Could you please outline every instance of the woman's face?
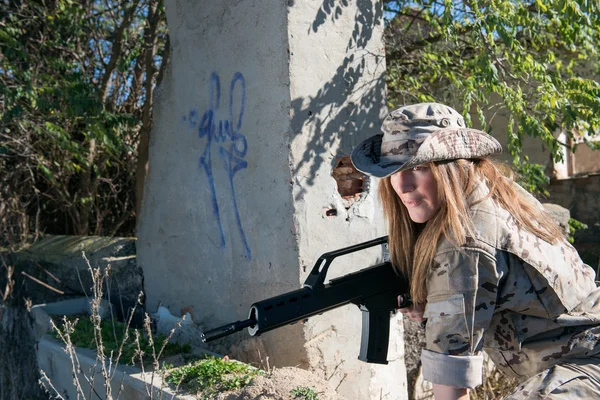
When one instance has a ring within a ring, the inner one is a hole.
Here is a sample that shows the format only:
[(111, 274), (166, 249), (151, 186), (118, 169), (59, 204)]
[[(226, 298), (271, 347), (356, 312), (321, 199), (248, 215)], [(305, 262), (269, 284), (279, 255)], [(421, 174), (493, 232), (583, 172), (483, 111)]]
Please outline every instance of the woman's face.
[(390, 181), (392, 186), (398, 196), (406, 208), (412, 221), (416, 223), (422, 223), (426, 222), (433, 217), (440, 207), (440, 203), (438, 197), (438, 186), (430, 167), (427, 165), (421, 165), (411, 169), (398, 172), (390, 176)]

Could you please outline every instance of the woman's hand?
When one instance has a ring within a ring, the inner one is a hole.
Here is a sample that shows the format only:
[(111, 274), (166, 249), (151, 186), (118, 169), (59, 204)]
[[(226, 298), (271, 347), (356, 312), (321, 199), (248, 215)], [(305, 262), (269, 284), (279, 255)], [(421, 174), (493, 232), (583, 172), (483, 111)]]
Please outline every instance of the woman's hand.
[[(408, 316), (410, 319), (419, 322), (423, 322), (427, 320), (423, 316), (426, 304), (427, 303), (416, 303), (418, 304), (413, 304), (408, 307), (399, 308), (399, 312), (403, 314)], [(400, 306), (403, 302), (402, 296), (398, 296), (398, 305)]]

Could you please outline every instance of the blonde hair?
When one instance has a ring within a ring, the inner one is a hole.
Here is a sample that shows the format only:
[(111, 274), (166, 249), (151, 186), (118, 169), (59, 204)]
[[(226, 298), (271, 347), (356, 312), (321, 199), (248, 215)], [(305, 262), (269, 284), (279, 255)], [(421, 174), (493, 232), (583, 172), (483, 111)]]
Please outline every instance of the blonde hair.
[[(379, 195), (389, 227), (389, 245), (391, 261), (397, 272), (408, 278), (411, 283), (411, 296), (414, 302), (421, 303), (427, 301), (426, 282), (440, 240), (445, 238), (457, 247), (466, 243), (467, 237), (474, 237), (472, 218), (469, 211), (470, 207), (490, 197), (512, 215), (517, 225), (550, 243), (555, 243), (564, 238), (558, 226), (546, 211), (542, 210), (533, 198), (521, 192), (513, 182), (512, 172), (507, 167), (487, 159), (457, 160), (429, 164), (438, 186), (439, 210), (424, 226), (412, 222), (405, 207), (392, 187), (389, 177), (382, 179), (379, 185)], [(469, 202), (468, 197), (481, 179), (490, 189), (487, 197)]]

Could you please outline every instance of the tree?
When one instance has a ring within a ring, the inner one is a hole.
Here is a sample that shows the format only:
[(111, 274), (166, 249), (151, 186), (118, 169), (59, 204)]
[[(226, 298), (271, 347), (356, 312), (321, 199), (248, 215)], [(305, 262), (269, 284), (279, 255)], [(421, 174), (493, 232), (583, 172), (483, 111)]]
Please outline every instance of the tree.
[(21, 265), (16, 270), (10, 259), (8, 265), (2, 254), (0, 254), (0, 305), (0, 352), (2, 356), (2, 362), (0, 362), (0, 400), (36, 399), (48, 399), (38, 382), (39, 376), (39, 369), (36, 354), (36, 340), (34, 330), (34, 322), (25, 300), (33, 282), (25, 278), (26, 271), (31, 274), (35, 273), (31, 267)]
[(586, 140), (597, 134), (600, 123), (600, 86), (593, 78), (598, 70), (597, 42), (600, 36), (600, 4), (596, 1), (579, 0), (521, 1), (508, 0), (486, 1), (412, 1), (394, 0), (385, 2), (386, 14), (391, 17), (386, 26), (387, 82), (389, 106), (419, 101), (437, 101), (453, 105), (464, 115), (474, 114), (485, 131), (490, 129), (489, 116), (501, 110), (508, 115), (508, 150), (521, 170), (539, 181), (544, 178), (539, 169), (529, 165), (521, 154), (523, 136), (539, 137), (557, 161), (563, 156), (555, 133), (561, 129), (571, 137), (581, 133)]
[[(5, 245), (20, 243), (43, 232), (59, 234), (133, 235), (135, 226), (136, 204), (135, 198), (136, 164), (146, 165), (147, 151), (140, 143), (147, 146), (151, 124), (153, 88), (160, 80), (169, 59), (169, 47), (162, 1), (144, 0), (89, 0), (76, 2), (71, 0), (2, 1), (0, 8), (0, 242)], [(143, 183), (144, 175), (137, 179)]]

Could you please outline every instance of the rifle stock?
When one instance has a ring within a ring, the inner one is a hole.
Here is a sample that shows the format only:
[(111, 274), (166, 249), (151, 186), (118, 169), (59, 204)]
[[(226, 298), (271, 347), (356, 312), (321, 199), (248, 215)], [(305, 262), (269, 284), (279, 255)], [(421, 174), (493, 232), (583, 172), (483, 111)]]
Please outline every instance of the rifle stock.
[(255, 336), (283, 326), (294, 323), (350, 303), (356, 304), (362, 312), (362, 332), (359, 359), (371, 363), (387, 364), (387, 353), (389, 340), (390, 314), (398, 308), (398, 296), (402, 295), (404, 300), (403, 307), (411, 304), (408, 284), (406, 280), (398, 276), (389, 262), (384, 262), (332, 280), (324, 284), (330, 263), (337, 257), (378, 245), (387, 243), (387, 236), (324, 254), (317, 261), (302, 288), (254, 303), (250, 308), (248, 319), (231, 323), (203, 333), (202, 340), (208, 342), (247, 328), (250, 335)]

